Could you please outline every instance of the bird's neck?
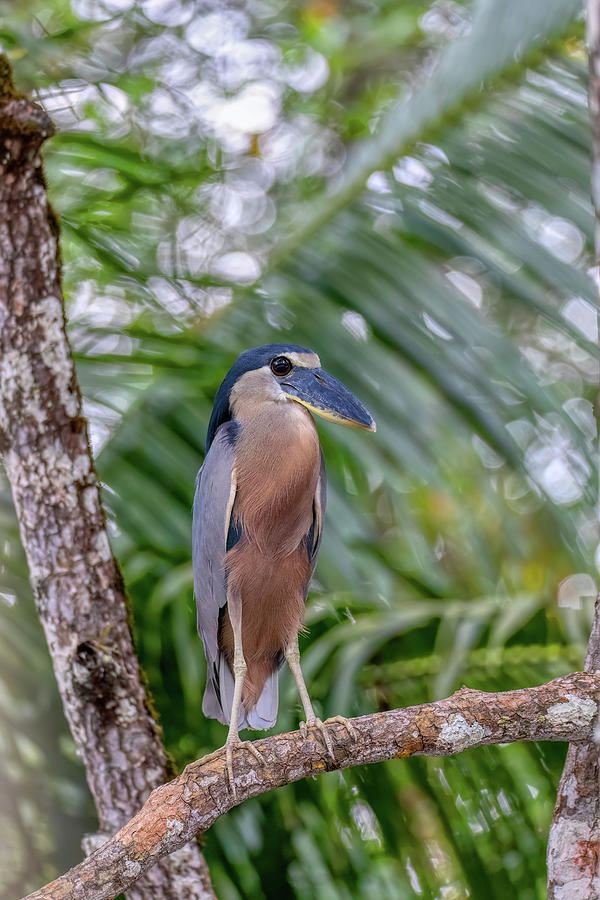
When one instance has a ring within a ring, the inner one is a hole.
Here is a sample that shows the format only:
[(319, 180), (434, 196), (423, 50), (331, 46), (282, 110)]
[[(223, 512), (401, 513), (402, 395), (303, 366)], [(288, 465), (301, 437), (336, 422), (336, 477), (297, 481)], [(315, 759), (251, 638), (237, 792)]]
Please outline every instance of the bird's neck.
[(280, 534), (279, 544), (294, 545), (309, 528), (312, 517), (312, 506), (320, 470), (320, 447), (316, 428), (309, 411), (293, 401), (265, 403), (254, 409), (252, 415), (235, 417), (240, 425), (235, 448), (235, 465), (237, 489), (236, 506), (244, 529), (261, 543), (268, 540), (276, 524)]
[(319, 444), (318, 435), (312, 417), (306, 408), (294, 401), (274, 402), (264, 403), (252, 409), (251, 414), (235, 416), (240, 428), (236, 444), (236, 469), (249, 468), (258, 475), (259, 471), (269, 475), (269, 481), (275, 480), (279, 472), (282, 490), (285, 482), (296, 480), (305, 469), (309, 469), (319, 457)]

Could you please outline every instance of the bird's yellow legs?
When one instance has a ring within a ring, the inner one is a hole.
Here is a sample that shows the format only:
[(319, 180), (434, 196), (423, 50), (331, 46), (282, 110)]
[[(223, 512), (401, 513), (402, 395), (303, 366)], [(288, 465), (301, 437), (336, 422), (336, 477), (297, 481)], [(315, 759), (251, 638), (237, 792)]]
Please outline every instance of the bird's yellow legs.
[(346, 729), (351, 739), (356, 739), (356, 732), (350, 722), (343, 716), (332, 717), (323, 722), (315, 715), (302, 672), (300, 664), (300, 656), (297, 635), (286, 649), (285, 654), (286, 659), (294, 676), (306, 718), (306, 722), (300, 722), (300, 730), (305, 737), (309, 728), (317, 728), (322, 736), (328, 752), (334, 761), (335, 757), (331, 736), (328, 731), (327, 726), (333, 724), (342, 724)]
[(233, 749), (243, 748), (251, 752), (259, 763), (264, 764), (264, 759), (252, 742), (248, 741), (243, 741), (239, 738), (238, 729), (239, 715), (244, 681), (247, 667), (243, 653), (242, 640), (242, 605), (240, 601), (227, 604), (234, 636), (234, 661), (233, 665), (234, 681), (234, 693), (231, 712), (229, 730), (225, 745), (227, 769), (230, 787), (235, 798), (236, 792), (233, 776)]
[(264, 764), (264, 759), (252, 742), (248, 741), (243, 741), (239, 738), (238, 727), (242, 693), (247, 666), (244, 657), (242, 643), (242, 607), (241, 600), (237, 599), (228, 603), (228, 610), (234, 637), (234, 660), (233, 664), (234, 684), (234, 693), (231, 710), (229, 730), (225, 744), (227, 773), (230, 788), (235, 799), (237, 795), (233, 775), (233, 749), (244, 748), (253, 754), (259, 763)]
[(247, 667), (243, 653), (242, 640), (242, 603), (231, 598), (227, 605), (234, 636), (234, 660), (233, 664), (234, 684), (234, 693), (231, 710), (229, 730), (224, 746), (202, 758), (199, 763), (203, 764), (218, 756), (224, 748), (226, 752), (226, 768), (229, 786), (235, 800), (237, 795), (233, 774), (233, 749), (243, 748), (251, 752), (260, 764), (264, 764), (264, 758), (251, 741), (243, 741), (239, 738), (238, 727), (243, 686)]

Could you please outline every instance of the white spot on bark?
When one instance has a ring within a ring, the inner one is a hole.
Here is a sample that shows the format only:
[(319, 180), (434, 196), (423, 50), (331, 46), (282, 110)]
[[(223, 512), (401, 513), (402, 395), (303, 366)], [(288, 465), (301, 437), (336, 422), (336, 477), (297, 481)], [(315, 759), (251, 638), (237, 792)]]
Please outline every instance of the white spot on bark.
[(88, 681), (90, 674), (88, 668), (78, 663), (74, 663), (72, 667), (73, 680), (81, 685)]
[(73, 461), (73, 475), (76, 480), (81, 481), (90, 473), (90, 462), (89, 457), (86, 452), (85, 454), (81, 454)]
[(59, 441), (55, 441), (52, 445), (45, 447), (40, 454), (45, 466), (39, 470), (40, 479), (39, 488), (40, 497), (48, 490), (49, 486), (53, 487), (56, 499), (68, 508), (75, 509), (78, 500), (77, 491), (73, 483), (74, 469), (77, 465), (80, 457), (74, 463), (63, 449)]
[(97, 489), (94, 485), (94, 487), (89, 487), (85, 489), (82, 495), (84, 506), (87, 512), (94, 515), (97, 511), (98, 496)]
[(554, 886), (553, 900), (589, 900), (590, 896), (589, 891), (590, 883), (590, 879), (586, 877), (568, 883), (564, 885)]
[(11, 485), (14, 485), (17, 475), (19, 463), (19, 457), (14, 450), (8, 449), (4, 456), (4, 464), (9, 481)]
[(40, 423), (46, 421), (46, 415), (40, 405), (39, 400), (39, 394), (29, 360), (26, 354), (17, 350), (8, 350), (0, 360), (0, 381), (4, 398), (4, 404), (0, 405), (0, 426), (6, 430), (8, 423), (8, 416), (4, 408), (13, 403), (17, 397), (26, 397), (26, 413)]
[(579, 797), (576, 775), (572, 774), (565, 780), (563, 787), (563, 795), (566, 799), (568, 807), (574, 807)]
[(178, 819), (174, 817), (168, 817), (166, 822), (168, 831), (177, 836), (183, 832), (184, 828), (184, 824)]
[(447, 744), (452, 748), (453, 752), (459, 752), (479, 742), (484, 736), (484, 728), (477, 722), (469, 724), (462, 715), (457, 714), (448, 721), (444, 723), (440, 731), (439, 740)]
[(103, 530), (97, 533), (95, 540), (95, 547), (100, 559), (103, 561), (108, 561), (112, 559), (112, 553), (106, 532)]
[(256, 784), (260, 783), (260, 778), (258, 773), (256, 769), (252, 768), (247, 771), (236, 776), (236, 783), (241, 787), (247, 787)]
[(590, 841), (594, 842), (594, 835), (588, 823), (575, 818), (563, 816), (551, 829), (548, 844), (548, 865), (550, 880), (553, 886), (552, 894), (553, 900), (587, 900), (591, 897), (600, 896), (600, 878), (598, 872), (585, 873), (585, 864), (581, 866), (581, 858), (573, 850), (579, 845), (586, 846)]
[(548, 708), (546, 716), (548, 722), (558, 728), (570, 725), (574, 727), (583, 727), (591, 723), (595, 716), (597, 711), (597, 703), (591, 699), (586, 697), (582, 698), (572, 694), (567, 694), (568, 701), (555, 704)]
[(129, 859), (125, 861), (124, 867), (124, 874), (129, 877), (136, 877), (140, 874), (141, 870), (141, 865), (137, 862)]
[(203, 777), (201, 782), (194, 782), (194, 789), (197, 791), (204, 789), (212, 785), (220, 782), (220, 776), (216, 775), (208, 775)]
[(117, 709), (118, 709), (118, 716), (122, 723), (133, 722), (137, 719), (138, 711), (136, 705), (127, 697), (122, 697), (119, 701)]

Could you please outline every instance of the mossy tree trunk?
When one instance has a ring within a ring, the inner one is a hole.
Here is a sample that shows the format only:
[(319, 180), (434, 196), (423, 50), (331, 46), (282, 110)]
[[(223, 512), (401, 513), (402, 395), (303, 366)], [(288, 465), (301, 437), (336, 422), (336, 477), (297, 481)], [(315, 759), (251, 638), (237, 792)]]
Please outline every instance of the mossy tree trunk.
[[(86, 841), (87, 852), (110, 836), (135, 814), (153, 790), (170, 776), (159, 727), (149, 707), (132, 638), (121, 574), (111, 551), (71, 354), (66, 334), (60, 274), (57, 222), (47, 200), (40, 155), (41, 146), (54, 129), (44, 110), (14, 92), (8, 63), (0, 57), (0, 446), (12, 491), (38, 612), (44, 629), (67, 719), (85, 768), (99, 818), (99, 833)], [(208, 871), (197, 844), (192, 842), (156, 867), (130, 889), (128, 898), (162, 900), (213, 898)]]

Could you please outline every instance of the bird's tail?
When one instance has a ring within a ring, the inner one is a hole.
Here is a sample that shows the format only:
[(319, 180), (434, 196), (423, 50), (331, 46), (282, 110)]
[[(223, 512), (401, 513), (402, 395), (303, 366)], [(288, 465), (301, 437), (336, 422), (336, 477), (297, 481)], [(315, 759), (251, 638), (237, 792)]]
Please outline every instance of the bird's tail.
[[(219, 657), (218, 667), (214, 673), (209, 674), (203, 699), (202, 710), (207, 717), (214, 718), (226, 725), (230, 724), (234, 690), (234, 678), (223, 653)], [(239, 716), (238, 729), (249, 728), (259, 730), (267, 730), (275, 724), (278, 710), (278, 689), (279, 669), (277, 666), (267, 677), (258, 699), (251, 709), (246, 709), (242, 701)]]
[(260, 730), (266, 730), (272, 727), (276, 722), (278, 710), (278, 694), (279, 666), (270, 673), (265, 682), (264, 686), (255, 706), (249, 712), (245, 712), (245, 718), (247, 723), (247, 727)]

